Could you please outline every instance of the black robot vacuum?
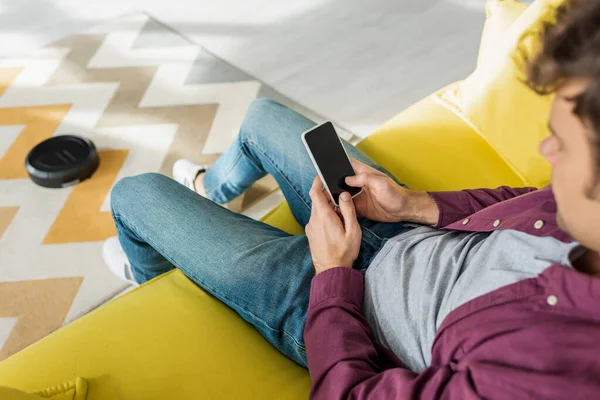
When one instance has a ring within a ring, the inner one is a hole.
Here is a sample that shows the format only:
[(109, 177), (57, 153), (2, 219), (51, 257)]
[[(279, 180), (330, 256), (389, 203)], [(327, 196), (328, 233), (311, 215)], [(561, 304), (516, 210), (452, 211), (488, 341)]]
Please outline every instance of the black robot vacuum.
[(25, 165), (31, 179), (38, 185), (49, 188), (61, 188), (76, 184), (92, 176), (99, 165), (99, 157), (94, 145), (89, 139), (73, 135), (63, 135), (50, 138), (36, 145), (29, 153), (26, 158)]

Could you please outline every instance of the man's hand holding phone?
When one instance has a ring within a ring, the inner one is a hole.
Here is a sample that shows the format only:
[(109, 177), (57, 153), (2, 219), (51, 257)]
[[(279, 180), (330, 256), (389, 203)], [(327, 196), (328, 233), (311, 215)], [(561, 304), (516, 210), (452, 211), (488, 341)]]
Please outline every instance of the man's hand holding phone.
[(350, 186), (363, 188), (362, 192), (354, 198), (354, 205), (358, 214), (371, 220), (385, 222), (399, 222), (403, 221), (420, 223), (432, 225), (438, 222), (439, 211), (437, 206), (428, 193), (409, 190), (399, 185), (386, 174), (353, 158), (349, 159), (357, 175), (345, 177), (345, 182)]
[(345, 182), (350, 186), (363, 188), (362, 192), (353, 198), (346, 191), (340, 196), (339, 209), (335, 211), (329, 195), (323, 191), (323, 184), (318, 174), (314, 179), (309, 195), (312, 201), (311, 217), (305, 228), (313, 261), (317, 274), (324, 271), (338, 266), (351, 267), (359, 254), (362, 232), (357, 219), (357, 213), (371, 220), (385, 222), (415, 222), (432, 225), (438, 222), (439, 212), (437, 205), (428, 193), (409, 190), (399, 185), (387, 175), (353, 158), (349, 158), (357, 175), (345, 177)]
[(357, 219), (352, 197), (346, 191), (340, 195), (339, 208), (341, 216), (334, 211), (333, 205), (328, 199), (329, 195), (322, 190), (322, 183), (318, 174), (314, 180), (309, 195), (312, 201), (311, 216), (309, 221), (305, 227), (305, 231), (308, 241), (313, 263), (317, 274), (326, 270), (340, 266), (351, 268), (359, 253), (362, 234), (360, 226)]

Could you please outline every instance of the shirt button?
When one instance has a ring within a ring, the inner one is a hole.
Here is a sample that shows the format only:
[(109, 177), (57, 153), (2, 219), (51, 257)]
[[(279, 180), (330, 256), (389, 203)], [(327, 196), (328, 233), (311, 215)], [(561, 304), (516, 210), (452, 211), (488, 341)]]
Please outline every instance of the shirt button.
[(536, 229), (540, 229), (544, 226), (544, 222), (541, 220), (537, 220), (534, 224), (534, 228)]
[(462, 223), (464, 225), (466, 225), (470, 220), (471, 219), (467, 218), (463, 220)]
[(558, 298), (554, 295), (549, 295), (547, 299), (547, 303), (552, 306), (553, 306), (557, 305), (558, 301)]
[(500, 225), (501, 221), (499, 220), (495, 220), (493, 224), (494, 227), (498, 227)]

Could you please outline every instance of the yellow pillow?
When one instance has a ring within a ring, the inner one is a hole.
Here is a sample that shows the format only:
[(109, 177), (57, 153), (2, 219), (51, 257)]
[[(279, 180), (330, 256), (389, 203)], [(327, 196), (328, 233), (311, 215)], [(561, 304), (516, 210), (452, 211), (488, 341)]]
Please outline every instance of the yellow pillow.
[[(538, 0), (524, 10), (513, 23), (507, 23), (508, 15), (516, 15), (516, 2), (512, 0), (496, 0), (488, 3), (489, 19), (486, 25), (506, 28), (503, 33), (498, 29), (487, 29), (485, 34), (493, 34), (497, 37), (482, 39), (482, 44), (486, 48), (480, 50), (482, 58), (476, 69), (468, 78), (437, 93), (437, 98), (466, 122), (491, 145), (526, 184), (538, 187), (546, 185), (550, 177), (550, 166), (537, 151), (540, 141), (550, 133), (547, 126), (552, 96), (540, 96), (528, 88), (523, 82), (525, 75), (525, 65), (520, 62), (519, 51), (523, 47), (529, 55), (539, 49), (539, 43), (535, 35), (528, 36), (528, 40), (521, 42), (521, 38), (524, 34), (534, 32), (540, 28), (542, 23), (555, 17), (553, 11), (560, 0)], [(503, 18), (503, 22), (491, 22), (497, 18)], [(513, 9), (510, 13), (507, 8)]]
[(0, 387), (0, 399), (5, 400), (38, 400), (42, 399), (61, 400), (85, 400), (87, 393), (87, 381), (79, 376), (75, 380), (60, 384), (43, 390), (30, 394), (11, 388), (5, 387)]

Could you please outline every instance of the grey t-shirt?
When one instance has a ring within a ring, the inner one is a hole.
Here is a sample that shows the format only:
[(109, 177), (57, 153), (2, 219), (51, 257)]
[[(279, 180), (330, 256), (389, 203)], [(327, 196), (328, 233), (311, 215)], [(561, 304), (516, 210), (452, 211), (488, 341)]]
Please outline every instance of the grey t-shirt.
[(474, 298), (509, 284), (536, 276), (555, 262), (571, 267), (568, 254), (578, 243), (564, 243), (550, 237), (538, 237), (514, 230), (499, 230), (492, 232), (470, 232), (446, 231), (428, 227), (419, 227), (388, 240), (372, 261), (365, 275), (364, 313), (372, 329), (375, 340), (392, 350), (408, 368), (415, 372), (419, 372), (427, 368), (431, 361), (431, 347), (437, 330), (446, 316), (454, 309)]

